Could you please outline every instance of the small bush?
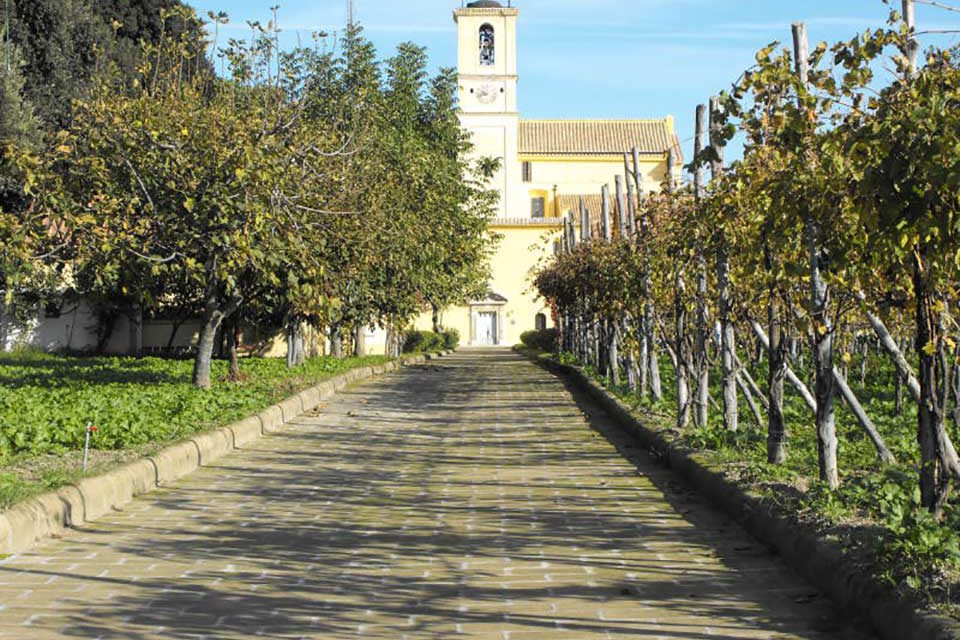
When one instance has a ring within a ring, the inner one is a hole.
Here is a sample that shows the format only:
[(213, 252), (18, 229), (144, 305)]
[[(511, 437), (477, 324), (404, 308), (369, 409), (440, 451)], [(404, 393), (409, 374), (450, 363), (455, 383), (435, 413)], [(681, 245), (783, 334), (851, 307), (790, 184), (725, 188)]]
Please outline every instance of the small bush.
[(522, 343), (527, 347), (547, 352), (556, 352), (558, 335), (557, 329), (551, 328), (537, 331), (529, 331), (522, 334), (521, 339)]
[(403, 349), (404, 353), (423, 353), (440, 351), (445, 348), (445, 336), (431, 331), (427, 331), (411, 330), (406, 333), (404, 345)]
[(443, 333), (444, 349), (452, 351), (458, 348), (460, 344), (460, 333), (455, 329), (448, 329)]

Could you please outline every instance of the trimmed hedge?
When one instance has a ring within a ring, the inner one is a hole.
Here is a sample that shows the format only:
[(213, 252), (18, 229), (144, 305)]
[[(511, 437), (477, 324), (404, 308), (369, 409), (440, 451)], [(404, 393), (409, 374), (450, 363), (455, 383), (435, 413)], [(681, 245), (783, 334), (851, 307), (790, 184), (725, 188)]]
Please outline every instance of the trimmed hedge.
[(460, 343), (460, 333), (455, 329), (449, 329), (442, 334), (444, 339), (444, 349), (450, 351), (457, 349)]
[(459, 345), (459, 333), (455, 330), (449, 330), (442, 333), (437, 333), (430, 331), (411, 330), (406, 333), (403, 349), (403, 353), (416, 353), (433, 352), (456, 349)]
[(556, 328), (551, 328), (542, 330), (524, 332), (521, 336), (521, 342), (527, 347), (546, 352), (555, 352), (557, 347), (558, 332)]

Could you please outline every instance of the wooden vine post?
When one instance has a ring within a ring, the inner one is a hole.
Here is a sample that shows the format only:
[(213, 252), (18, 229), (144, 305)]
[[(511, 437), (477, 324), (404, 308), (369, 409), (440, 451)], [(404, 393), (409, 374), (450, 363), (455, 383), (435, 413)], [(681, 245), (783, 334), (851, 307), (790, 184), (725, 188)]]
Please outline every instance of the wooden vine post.
[[(619, 345), (617, 328), (613, 322), (604, 317), (601, 329), (606, 338), (606, 360), (605, 367), (610, 380), (615, 387), (620, 385)], [(601, 216), (603, 236), (604, 242), (609, 243), (613, 241), (613, 226), (611, 218), (610, 190), (608, 185), (604, 185), (602, 189)]]
[[(659, 368), (659, 352), (656, 339), (656, 308), (652, 300), (651, 266), (647, 249), (644, 245), (649, 243), (651, 231), (648, 213), (641, 208), (637, 240), (647, 257), (644, 258), (641, 276), (641, 285), (644, 302), (643, 317), (644, 342), (646, 353), (646, 360), (643, 364), (647, 370), (650, 386), (650, 392), (653, 400), (659, 402), (663, 399), (662, 386)], [(643, 185), (640, 167), (639, 149), (634, 146), (632, 150), (633, 164), (632, 176), (637, 189), (638, 205), (643, 196)]]
[[(645, 399), (649, 393), (649, 374), (646, 332), (642, 309), (637, 317), (633, 316), (631, 323), (637, 342), (635, 364), (637, 371), (637, 392), (640, 398)], [(631, 174), (630, 162), (628, 154), (624, 153), (624, 166), (627, 195), (628, 236), (631, 241), (639, 243), (637, 235), (637, 212), (638, 206), (636, 189)], [(639, 277), (643, 277), (642, 272)]]
[[(810, 285), (810, 305), (813, 328), (813, 360), (815, 373), (816, 423), (820, 479), (833, 489), (840, 485), (837, 457), (838, 445), (835, 416), (834, 341), (834, 330), (831, 314), (831, 292), (824, 273), (827, 262), (825, 251), (820, 245), (820, 225), (814, 214), (805, 205), (803, 215), (809, 263)], [(800, 114), (807, 108), (805, 102), (810, 90), (809, 79), (809, 45), (806, 24), (794, 23), (792, 27), (798, 90), (797, 101)], [(805, 142), (800, 151), (805, 161), (815, 162)]]
[[(736, 346), (735, 329), (732, 317), (732, 311), (729, 253), (725, 232), (721, 227), (716, 240), (717, 288), (718, 304), (718, 319), (720, 327), (721, 383), (724, 425), (727, 430), (737, 431), (739, 419), (737, 388)], [(723, 146), (720, 119), (720, 100), (715, 96), (709, 100), (709, 127), (710, 143), (713, 153), (711, 164), (711, 180), (718, 181), (723, 175)], [(759, 414), (751, 398), (747, 395), (755, 416)]]
[[(624, 190), (624, 176), (616, 175), (615, 180), (615, 194), (617, 203), (620, 237), (622, 242), (626, 242), (632, 236), (629, 211)], [(626, 347), (626, 352), (623, 364), (627, 375), (628, 389), (635, 394), (638, 388), (638, 380), (639, 376), (637, 358), (635, 349), (629, 343)], [(633, 322), (629, 313), (624, 313), (617, 329), (619, 334), (618, 340), (622, 350), (624, 338), (630, 335)]]
[[(707, 308), (707, 264), (705, 255), (703, 233), (697, 227), (695, 241), (695, 255), (697, 286), (696, 290), (695, 349), (693, 356), (694, 392), (694, 422), (699, 427), (707, 427), (709, 415), (709, 359), (707, 351), (709, 334)], [(695, 215), (698, 220), (702, 218), (702, 204), (704, 192), (704, 174), (702, 162), (702, 156), (706, 131), (706, 107), (699, 104), (696, 108), (695, 121), (694, 157), (694, 185)]]
[[(676, 255), (674, 259), (674, 300), (675, 342), (674, 346), (675, 378), (677, 413), (677, 428), (681, 430), (688, 426), (690, 419), (691, 401), (690, 397), (688, 349), (686, 343), (686, 332), (687, 322), (684, 295), (686, 291), (686, 284), (682, 256)], [(671, 199), (675, 193), (674, 176), (676, 165), (676, 150), (672, 148), (668, 151), (666, 188)]]
[[(583, 362), (590, 362), (592, 355), (591, 347), (593, 346), (592, 335), (592, 320), (584, 316), (578, 318), (580, 348), (579, 359)], [(587, 209), (583, 198), (581, 197), (579, 201), (579, 207), (581, 215), (581, 243), (588, 244), (592, 238), (592, 223), (591, 212)]]

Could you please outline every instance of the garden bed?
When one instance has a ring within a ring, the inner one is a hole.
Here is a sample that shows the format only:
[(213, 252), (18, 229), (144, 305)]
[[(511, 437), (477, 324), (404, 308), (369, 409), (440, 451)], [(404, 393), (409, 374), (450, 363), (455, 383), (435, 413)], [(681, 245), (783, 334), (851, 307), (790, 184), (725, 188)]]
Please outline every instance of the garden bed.
[[(70, 484), (87, 475), (95, 475), (158, 450), (161, 446), (257, 413), (287, 397), (351, 369), (386, 362), (384, 357), (334, 359), (327, 357), (309, 359), (304, 366), (290, 370), (282, 359), (253, 358), (242, 360), (243, 381), (228, 382), (226, 362), (214, 362), (213, 389), (204, 392), (191, 385), (192, 362), (184, 360), (72, 357), (29, 352), (0, 355), (0, 511), (29, 497)], [(82, 470), (82, 451), (87, 424), (98, 427), (92, 438), (91, 463), (86, 474)]]

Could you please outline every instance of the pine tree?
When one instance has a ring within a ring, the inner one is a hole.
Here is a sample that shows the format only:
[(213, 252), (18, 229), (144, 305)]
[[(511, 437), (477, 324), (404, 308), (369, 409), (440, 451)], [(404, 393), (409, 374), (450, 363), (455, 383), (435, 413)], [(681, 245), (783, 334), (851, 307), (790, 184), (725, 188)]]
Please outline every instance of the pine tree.
[[(24, 96), (24, 79), (21, 73), (21, 60), (18, 48), (8, 41), (4, 45), (4, 63), (0, 71), (0, 147), (11, 145), (25, 149), (33, 148), (38, 144), (40, 135), (40, 126), (31, 103)], [(2, 164), (3, 169), (0, 173), (0, 210), (14, 211), (24, 196), (17, 173), (5, 165), (7, 160), (4, 156)]]

